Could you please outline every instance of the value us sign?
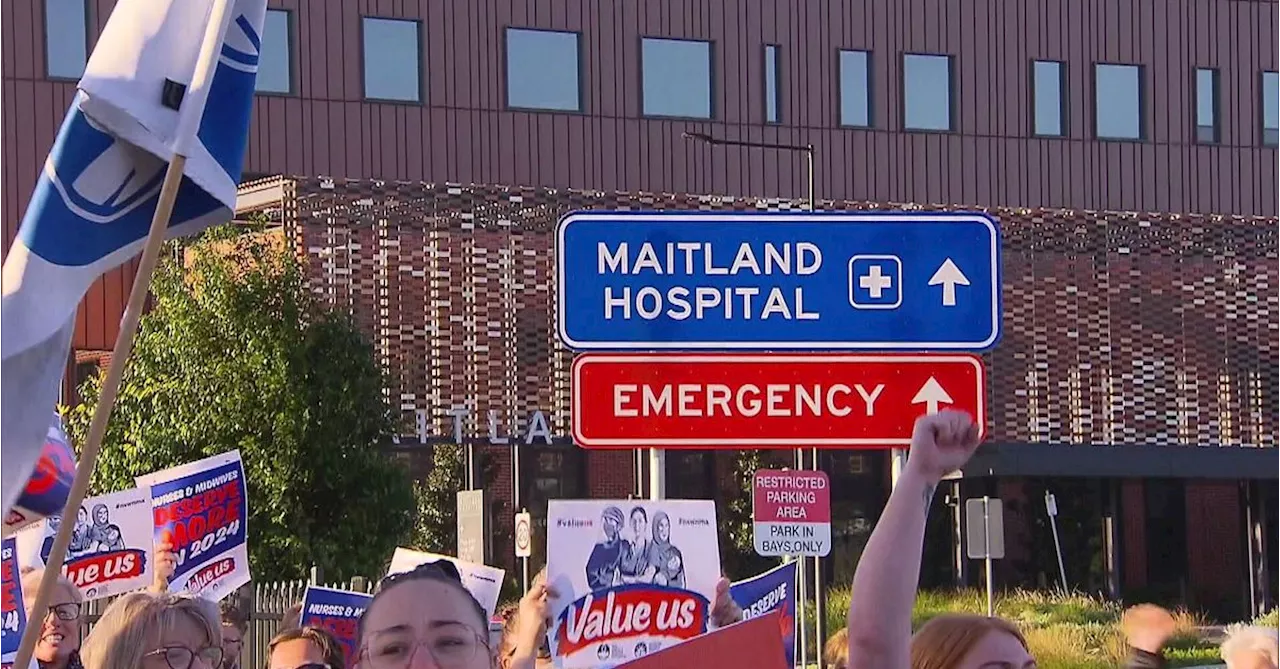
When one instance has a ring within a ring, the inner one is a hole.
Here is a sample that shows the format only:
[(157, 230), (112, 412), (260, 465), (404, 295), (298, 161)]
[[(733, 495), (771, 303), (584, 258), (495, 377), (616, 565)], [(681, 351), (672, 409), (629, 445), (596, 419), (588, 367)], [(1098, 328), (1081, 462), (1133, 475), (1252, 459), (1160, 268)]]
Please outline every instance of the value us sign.
[(753, 488), (753, 521), (755, 550), (759, 555), (772, 557), (792, 555), (825, 557), (831, 550), (830, 505), (830, 489), (827, 475), (820, 471), (760, 470), (755, 473)]

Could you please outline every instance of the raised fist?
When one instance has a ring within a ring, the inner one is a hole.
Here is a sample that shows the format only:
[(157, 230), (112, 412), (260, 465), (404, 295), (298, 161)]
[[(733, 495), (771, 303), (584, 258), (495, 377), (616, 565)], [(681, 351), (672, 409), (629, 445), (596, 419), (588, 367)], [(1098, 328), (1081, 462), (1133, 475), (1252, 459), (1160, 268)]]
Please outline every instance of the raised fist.
[(908, 459), (907, 467), (914, 470), (928, 480), (936, 482), (946, 475), (961, 468), (971, 457), (979, 444), (979, 428), (965, 411), (945, 410), (938, 413), (920, 417), (915, 424)]

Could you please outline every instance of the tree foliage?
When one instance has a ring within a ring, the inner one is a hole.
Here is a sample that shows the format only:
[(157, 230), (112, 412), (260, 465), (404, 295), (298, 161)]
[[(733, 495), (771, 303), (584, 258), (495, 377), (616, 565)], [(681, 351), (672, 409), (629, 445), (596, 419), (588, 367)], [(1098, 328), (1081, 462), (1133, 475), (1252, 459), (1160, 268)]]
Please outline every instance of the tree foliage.
[(457, 491), (464, 489), (465, 448), (455, 444), (441, 444), (433, 447), (431, 472), (422, 480), (414, 483), (414, 494), (416, 510), (410, 542), (412, 548), (449, 555), (455, 554), (457, 540), (456, 507)]
[[(249, 499), (249, 547), (255, 579), (301, 578), (312, 565), (320, 565), (330, 578), (375, 574), (410, 528), (414, 503), (408, 473), (377, 450), (376, 442), (393, 431), (393, 416), (373, 350), (348, 315), (325, 309), (307, 288), (303, 268), (277, 239), (266, 235), (238, 235), (217, 228), (162, 263), (152, 284), (152, 309), (143, 317), (93, 479), (95, 493), (130, 488), (135, 476), (239, 448), (245, 465)], [(76, 443), (83, 442), (102, 384), (95, 376), (79, 388), (83, 402), (67, 414), (68, 431)]]

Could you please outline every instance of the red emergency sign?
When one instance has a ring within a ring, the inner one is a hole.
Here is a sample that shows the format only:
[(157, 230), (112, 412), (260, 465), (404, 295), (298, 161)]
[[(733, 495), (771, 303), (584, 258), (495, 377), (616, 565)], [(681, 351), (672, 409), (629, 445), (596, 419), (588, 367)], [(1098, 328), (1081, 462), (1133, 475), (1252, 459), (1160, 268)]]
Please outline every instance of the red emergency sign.
[(985, 370), (979, 356), (955, 354), (586, 354), (575, 358), (572, 382), (572, 430), (575, 441), (584, 448), (794, 448), (799, 446), (841, 448), (892, 448), (908, 446), (916, 417), (951, 407), (969, 412), (985, 434)]

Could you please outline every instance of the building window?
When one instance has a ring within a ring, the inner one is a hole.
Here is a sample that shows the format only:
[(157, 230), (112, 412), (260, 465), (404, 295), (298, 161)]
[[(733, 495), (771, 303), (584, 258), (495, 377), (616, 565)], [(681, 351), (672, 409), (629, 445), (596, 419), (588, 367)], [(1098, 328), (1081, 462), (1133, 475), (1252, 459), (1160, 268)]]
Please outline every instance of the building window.
[(46, 0), (44, 4), (45, 16), (46, 75), (52, 79), (78, 79), (83, 75), (87, 61), (88, 49), (87, 31), (88, 21), (86, 0)]
[(1195, 126), (1196, 141), (1202, 143), (1215, 143), (1219, 141), (1217, 114), (1218, 100), (1218, 71), (1214, 69), (1198, 68), (1195, 72)]
[(1265, 145), (1272, 146), (1277, 146), (1280, 133), (1280, 75), (1276, 72), (1262, 72), (1262, 83), (1263, 139)]
[(767, 123), (780, 123), (780, 47), (776, 45), (765, 45), (764, 52), (765, 98), (765, 119)]
[(369, 99), (395, 101), (421, 102), (422, 76), (420, 66), (422, 53), (420, 23), (415, 20), (401, 20), (364, 17), (362, 21), (362, 30), (364, 61), (364, 98)]
[(942, 55), (905, 54), (903, 60), (904, 128), (910, 130), (948, 131), (953, 130), (953, 108), (951, 72), (951, 56)]
[(506, 33), (507, 105), (512, 108), (566, 111), (582, 111), (579, 37), (577, 33), (534, 29), (508, 28)]
[(661, 117), (712, 118), (711, 43), (705, 41), (653, 38), (642, 38), (642, 107), (644, 115)]
[(1139, 65), (1095, 64), (1095, 137), (1103, 139), (1143, 139), (1142, 109), (1142, 71)]
[(674, 450), (667, 453), (665, 464), (666, 470), (666, 494), (671, 499), (716, 499), (715, 451)]
[(287, 94), (292, 93), (292, 44), (291, 11), (270, 9), (266, 13), (263, 29), (263, 36), (255, 87), (257, 92)]
[(1064, 64), (1056, 61), (1038, 61), (1033, 61), (1033, 134), (1039, 136), (1060, 137), (1066, 135), (1065, 112), (1065, 87)]
[(870, 127), (871, 123), (870, 113), (869, 74), (869, 52), (853, 50), (842, 50), (839, 55), (840, 99), (840, 124), (844, 126), (861, 127)]

